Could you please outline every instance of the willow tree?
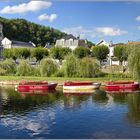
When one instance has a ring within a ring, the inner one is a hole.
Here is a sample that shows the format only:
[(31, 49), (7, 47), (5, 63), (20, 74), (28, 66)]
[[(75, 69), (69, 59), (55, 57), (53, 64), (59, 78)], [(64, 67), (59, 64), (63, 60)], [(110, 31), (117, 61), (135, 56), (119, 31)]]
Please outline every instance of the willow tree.
[(139, 47), (135, 47), (134, 50), (133, 48), (128, 58), (128, 63), (129, 69), (134, 79), (138, 80), (139, 82), (140, 80), (140, 48)]

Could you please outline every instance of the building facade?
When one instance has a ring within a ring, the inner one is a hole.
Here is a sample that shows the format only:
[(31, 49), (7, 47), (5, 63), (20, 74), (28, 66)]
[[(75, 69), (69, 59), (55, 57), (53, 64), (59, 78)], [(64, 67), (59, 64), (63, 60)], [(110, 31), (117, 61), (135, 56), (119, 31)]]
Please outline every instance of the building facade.
[(2, 42), (2, 47), (5, 48), (9, 49), (14, 48), (34, 48), (35, 46), (35, 44), (31, 42), (24, 42), (11, 40), (5, 37), (1, 42)]
[(85, 40), (83, 40), (78, 37), (77, 38), (70, 34), (71, 35), (68, 35), (60, 39), (56, 40), (56, 42), (55, 46), (56, 46), (60, 47), (58, 46), (63, 47), (67, 47), (73, 50), (78, 47), (81, 46), (85, 46), (86, 48), (87, 44), (87, 41)]

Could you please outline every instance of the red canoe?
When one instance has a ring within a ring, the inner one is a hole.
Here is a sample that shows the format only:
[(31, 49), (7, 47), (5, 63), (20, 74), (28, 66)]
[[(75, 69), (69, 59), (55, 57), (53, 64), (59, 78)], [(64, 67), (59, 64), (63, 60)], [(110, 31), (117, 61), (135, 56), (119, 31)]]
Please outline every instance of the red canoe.
[(17, 87), (18, 92), (19, 91), (24, 90), (28, 91), (26, 90), (46, 90), (44, 91), (51, 90), (55, 90), (55, 89), (57, 85), (57, 83), (53, 83), (43, 82), (20, 82), (18, 86)]
[(108, 84), (106, 86), (106, 90), (109, 91), (116, 91), (129, 90), (138, 90), (139, 88), (139, 83), (137, 82), (108, 82)]

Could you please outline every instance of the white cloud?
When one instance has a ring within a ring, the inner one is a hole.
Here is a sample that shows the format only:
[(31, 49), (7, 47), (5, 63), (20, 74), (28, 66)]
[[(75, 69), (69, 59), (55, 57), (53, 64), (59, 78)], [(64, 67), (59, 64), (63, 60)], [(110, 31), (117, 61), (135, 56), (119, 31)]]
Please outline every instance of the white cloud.
[(89, 35), (91, 35), (91, 30), (87, 29), (83, 28), (85, 27), (79, 26), (77, 27), (75, 27), (65, 28), (63, 31), (69, 34), (73, 34), (73, 35), (78, 36), (81, 35), (79, 36), (83, 38)]
[(51, 2), (47, 1), (31, 1), (27, 3), (23, 3), (18, 5), (11, 6), (7, 6), (0, 10), (0, 13), (3, 14), (15, 14), (19, 13), (20, 15), (20, 13), (33, 12), (38, 11), (42, 9), (49, 8), (52, 4)]
[(129, 33), (126, 31), (122, 30), (118, 28), (108, 27), (104, 27), (88, 28), (88, 29), (81, 26), (76, 27), (66, 28), (63, 30), (63, 31), (69, 34), (74, 34), (72, 35), (79, 36), (79, 34), (81, 38), (85, 38), (90, 37), (94, 38), (95, 37), (112, 36), (119, 36)]
[(40, 21), (45, 20), (49, 20), (47, 21), (52, 22), (57, 18), (57, 14), (53, 14), (49, 15), (47, 14), (43, 14), (39, 16), (38, 17), (38, 18)]
[(136, 19), (138, 21), (140, 21), (140, 16), (137, 16)]
[(125, 34), (129, 33), (128, 32), (120, 29), (119, 28), (105, 27), (97, 27), (95, 30), (97, 34), (101, 35), (102, 37), (102, 35), (105, 36), (119, 36)]
[(140, 26), (138, 26), (139, 31), (140, 30)]

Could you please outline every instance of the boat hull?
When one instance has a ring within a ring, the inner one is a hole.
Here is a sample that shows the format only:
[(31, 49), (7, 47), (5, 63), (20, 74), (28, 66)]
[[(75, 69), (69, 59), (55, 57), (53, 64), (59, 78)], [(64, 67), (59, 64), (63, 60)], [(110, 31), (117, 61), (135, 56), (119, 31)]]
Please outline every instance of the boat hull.
[(98, 89), (100, 86), (100, 84), (99, 83), (87, 82), (66, 82), (65, 84), (64, 82), (63, 88), (63, 92), (66, 93), (92, 93), (96, 90), (94, 89)]
[(106, 90), (109, 91), (116, 91), (129, 90), (138, 90), (139, 88), (139, 83), (131, 82), (121, 82), (123, 83), (119, 82), (114, 83), (116, 82), (112, 83), (108, 83), (110, 84), (106, 85)]
[(17, 86), (17, 90), (19, 91), (26, 90), (24, 91), (31, 90), (41, 90), (45, 91), (50, 90), (55, 90), (55, 89), (57, 85), (57, 83), (49, 83), (51, 84), (41, 85), (19, 85)]

